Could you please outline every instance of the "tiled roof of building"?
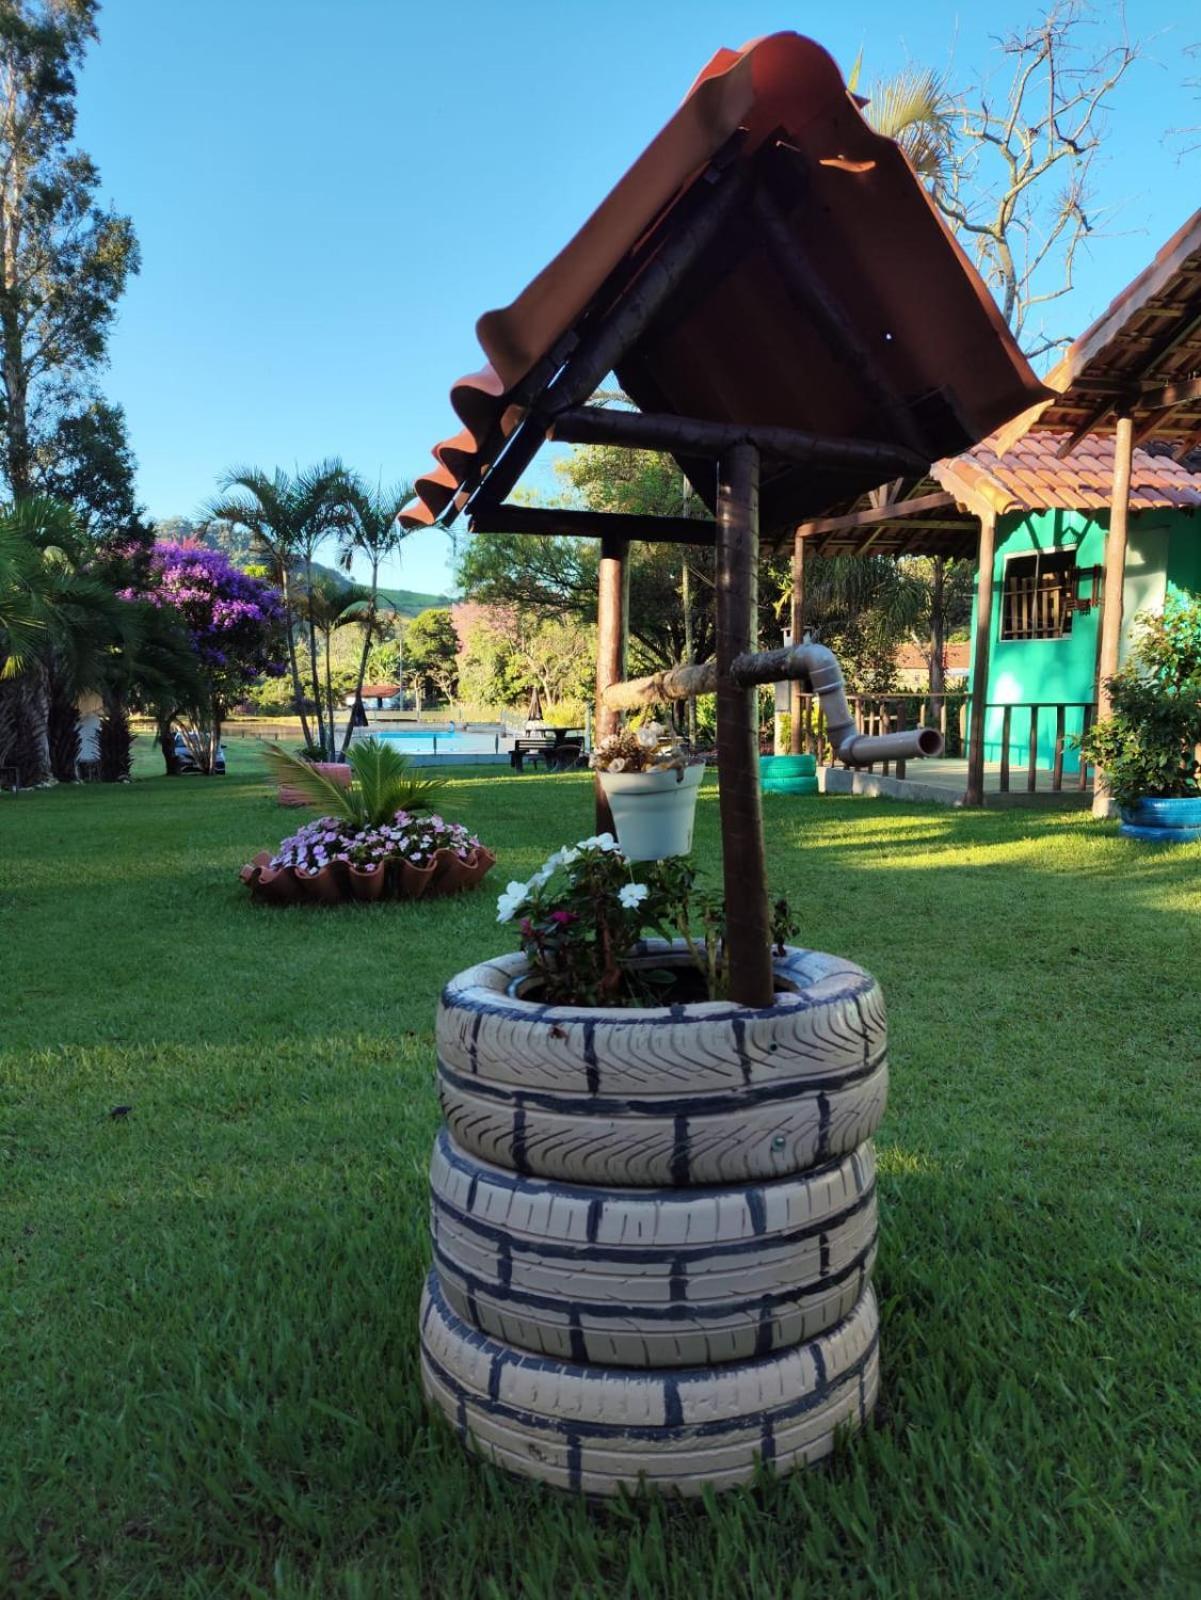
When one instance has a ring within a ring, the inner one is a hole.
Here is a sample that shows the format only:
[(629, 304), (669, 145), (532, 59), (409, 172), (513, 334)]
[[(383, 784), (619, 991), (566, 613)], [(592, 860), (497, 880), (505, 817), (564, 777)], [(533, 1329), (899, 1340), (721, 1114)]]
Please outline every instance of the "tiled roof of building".
[[(976, 514), (989, 507), (998, 513), (1050, 509), (1079, 510), (1109, 510), (1112, 492), (1114, 444), (1113, 436), (1091, 435), (1080, 441), (1062, 460), (1056, 455), (1066, 436), (1058, 432), (1032, 431), (999, 456), (992, 438), (962, 455), (936, 463), (932, 474), (943, 487)], [(1201, 507), (1201, 474), (1187, 469), (1166, 454), (1135, 448), (1130, 499), (1131, 510)]]

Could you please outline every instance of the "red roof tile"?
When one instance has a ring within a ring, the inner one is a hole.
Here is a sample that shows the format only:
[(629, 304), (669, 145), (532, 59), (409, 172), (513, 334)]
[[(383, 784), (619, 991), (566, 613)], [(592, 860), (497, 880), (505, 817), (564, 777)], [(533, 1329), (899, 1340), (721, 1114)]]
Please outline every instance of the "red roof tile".
[[(1067, 435), (1038, 429), (1027, 434), (1000, 456), (995, 437), (955, 458), (936, 463), (932, 473), (939, 483), (978, 515), (986, 506), (999, 513), (1045, 509), (1108, 510), (1110, 505), (1114, 447), (1113, 436), (1088, 435), (1062, 460), (1055, 454)], [(1131, 510), (1201, 507), (1201, 474), (1189, 470), (1165, 454), (1134, 449), (1130, 502)]]

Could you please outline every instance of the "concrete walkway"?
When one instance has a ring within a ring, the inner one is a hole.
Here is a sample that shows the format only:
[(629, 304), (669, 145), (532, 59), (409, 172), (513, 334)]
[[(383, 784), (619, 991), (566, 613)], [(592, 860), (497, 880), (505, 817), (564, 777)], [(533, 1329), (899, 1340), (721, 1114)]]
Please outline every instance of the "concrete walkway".
[[(931, 802), (954, 806), (962, 805), (967, 779), (967, 758), (939, 758), (908, 761), (905, 780), (875, 772), (858, 771), (837, 767), (819, 767), (819, 782), (823, 792), (860, 794)], [(984, 775), (986, 804), (998, 807), (1051, 807), (1074, 808), (1091, 805), (1092, 785), (1081, 791), (1077, 773), (1064, 774), (1062, 791), (1052, 791), (1052, 770), (1040, 768), (1036, 774), (1037, 788), (1034, 793), (1027, 792), (1027, 769), (1011, 767), (1009, 793), (1000, 792), (1000, 765), (987, 764)]]

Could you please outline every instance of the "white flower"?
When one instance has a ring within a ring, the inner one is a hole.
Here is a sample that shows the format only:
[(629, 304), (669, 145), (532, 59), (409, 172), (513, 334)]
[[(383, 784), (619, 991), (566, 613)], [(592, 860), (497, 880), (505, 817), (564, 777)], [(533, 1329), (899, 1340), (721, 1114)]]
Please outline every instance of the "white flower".
[(649, 889), (647, 885), (639, 883), (630, 883), (623, 886), (618, 893), (618, 897), (621, 904), (626, 910), (632, 910), (648, 897)]
[(515, 880), (510, 882), (504, 892), (497, 898), (497, 922), (506, 922), (511, 920), (517, 909), (524, 903), (528, 896), (528, 885)]
[(619, 847), (612, 833), (606, 832), (601, 834), (593, 836), (581, 841), (579, 846), (580, 850), (593, 849), (598, 849), (604, 852), (617, 851)]
[(608, 771), (618, 773), (625, 770), (626, 762), (624, 758), (619, 757), (615, 757), (608, 763)]
[(659, 741), (659, 735), (653, 731), (653, 725), (647, 725), (637, 731), (636, 737), (640, 746), (645, 749), (652, 749), (656, 747)]

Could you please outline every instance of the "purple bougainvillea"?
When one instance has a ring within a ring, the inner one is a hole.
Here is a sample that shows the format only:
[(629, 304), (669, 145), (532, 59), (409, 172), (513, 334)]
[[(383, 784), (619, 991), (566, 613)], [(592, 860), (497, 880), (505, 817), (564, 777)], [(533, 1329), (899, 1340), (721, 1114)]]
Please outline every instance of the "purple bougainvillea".
[(156, 543), (149, 557), (149, 583), (143, 592), (125, 591), (123, 598), (142, 598), (157, 606), (170, 607), (179, 614), (190, 636), (211, 691), (213, 708), (218, 716), (241, 696), (249, 685), (264, 676), (281, 676), (286, 668), (281, 655), (283, 612), (282, 600), (267, 584), (241, 571), (221, 552), (194, 543)]

